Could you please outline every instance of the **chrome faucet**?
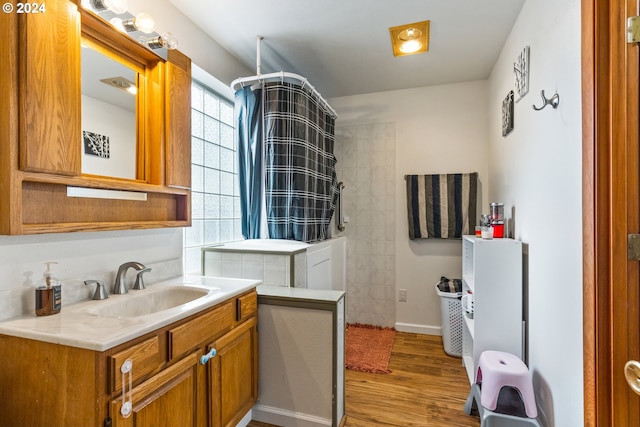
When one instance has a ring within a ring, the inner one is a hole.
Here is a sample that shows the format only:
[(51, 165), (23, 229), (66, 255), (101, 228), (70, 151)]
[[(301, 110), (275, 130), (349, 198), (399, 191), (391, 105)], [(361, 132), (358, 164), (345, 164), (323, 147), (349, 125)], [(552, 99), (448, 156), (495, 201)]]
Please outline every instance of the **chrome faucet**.
[(135, 290), (141, 290), (145, 289), (145, 285), (143, 279), (143, 274), (148, 272), (151, 271), (151, 267), (146, 267), (138, 272), (137, 275), (133, 288)]
[(133, 268), (136, 270), (141, 272), (147, 268), (144, 265), (138, 262), (127, 262), (120, 266), (117, 272), (115, 281), (114, 285), (113, 294), (123, 294), (128, 293), (125, 283), (125, 279), (126, 273), (129, 268)]
[(102, 281), (98, 280), (95, 280), (91, 279), (93, 280), (88, 280), (84, 281), (84, 285), (89, 285), (94, 283), (97, 285), (96, 288), (95, 292), (92, 298), (94, 300), (101, 300), (106, 299), (108, 298), (108, 294), (106, 292)]

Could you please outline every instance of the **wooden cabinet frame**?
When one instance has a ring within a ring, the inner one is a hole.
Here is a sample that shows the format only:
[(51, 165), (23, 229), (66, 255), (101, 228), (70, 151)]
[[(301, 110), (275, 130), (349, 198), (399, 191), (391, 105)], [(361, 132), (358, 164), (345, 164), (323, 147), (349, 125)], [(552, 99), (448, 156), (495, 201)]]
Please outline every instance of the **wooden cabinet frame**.
[[(170, 51), (167, 62), (125, 35), (119, 33), (106, 22), (89, 12), (79, 9), (75, 1), (57, 0), (47, 5), (47, 14), (0, 14), (0, 26), (5, 34), (0, 43), (0, 59), (5, 66), (0, 72), (0, 88), (4, 95), (0, 101), (0, 234), (11, 235), (79, 231), (89, 231), (191, 226), (190, 161), (190, 59), (177, 51)], [(138, 156), (138, 180), (129, 180), (81, 174), (80, 62), (80, 43), (81, 35), (140, 64), (145, 68), (146, 100), (143, 113), (138, 119), (144, 140)], [(82, 198), (74, 198), (66, 196), (67, 186), (96, 189), (146, 193), (147, 201)]]

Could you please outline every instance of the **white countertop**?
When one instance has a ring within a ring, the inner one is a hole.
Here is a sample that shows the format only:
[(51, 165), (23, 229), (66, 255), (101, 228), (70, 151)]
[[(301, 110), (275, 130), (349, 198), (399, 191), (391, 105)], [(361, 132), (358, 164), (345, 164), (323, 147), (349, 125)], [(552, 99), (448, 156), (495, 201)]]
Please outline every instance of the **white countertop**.
[(258, 252), (263, 253), (275, 253), (294, 254), (305, 250), (312, 245), (306, 243), (292, 240), (278, 239), (249, 239), (245, 240), (216, 245), (206, 246), (201, 249), (208, 251)]
[(318, 301), (337, 302), (345, 295), (344, 291), (312, 289), (280, 286), (264, 285), (257, 286), (257, 292), (259, 296), (264, 296), (313, 301)]
[[(62, 307), (61, 313), (49, 316), (26, 315), (0, 322), (0, 334), (8, 335), (99, 351), (104, 351), (142, 335), (206, 309), (255, 287), (261, 283), (257, 280), (192, 276), (182, 276), (147, 286), (145, 290), (130, 290), (128, 294), (120, 295), (109, 295), (108, 299), (95, 301), (91, 300)], [(206, 288), (207, 294), (193, 301), (155, 313), (129, 318), (97, 315), (90, 312), (100, 309), (108, 313), (108, 309), (103, 309), (109, 304), (116, 304), (120, 300), (133, 297), (138, 298), (146, 292), (149, 296), (166, 286), (182, 286)]]

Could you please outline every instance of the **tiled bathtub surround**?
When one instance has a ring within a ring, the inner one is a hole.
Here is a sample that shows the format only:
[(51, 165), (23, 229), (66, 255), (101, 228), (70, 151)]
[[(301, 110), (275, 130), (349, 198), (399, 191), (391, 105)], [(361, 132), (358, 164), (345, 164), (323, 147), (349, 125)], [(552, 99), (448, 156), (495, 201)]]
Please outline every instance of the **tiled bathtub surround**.
[(251, 279), (260, 280), (266, 285), (283, 286), (306, 287), (306, 257), (305, 252), (294, 254), (269, 254), (245, 252), (222, 252), (203, 248), (203, 270), (205, 275), (212, 276)]
[(395, 122), (383, 123), (336, 127), (336, 141), (335, 152), (337, 159), (337, 172), (339, 181), (343, 181), (346, 187), (343, 194), (344, 214), (350, 218), (345, 230), (337, 235), (348, 237), (347, 264), (347, 321), (389, 326), (395, 326), (396, 319), (395, 312), (395, 211), (396, 207), (395, 194), (396, 175), (395, 164)]

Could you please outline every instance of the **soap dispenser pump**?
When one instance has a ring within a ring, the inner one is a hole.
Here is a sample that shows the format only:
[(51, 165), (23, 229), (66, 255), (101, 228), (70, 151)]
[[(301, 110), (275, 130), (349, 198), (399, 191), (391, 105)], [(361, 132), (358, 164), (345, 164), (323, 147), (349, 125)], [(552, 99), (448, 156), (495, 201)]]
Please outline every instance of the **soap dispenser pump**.
[(59, 313), (61, 309), (61, 286), (58, 280), (54, 278), (51, 273), (51, 264), (57, 264), (57, 262), (45, 262), (46, 269), (39, 287), (36, 288), (36, 299), (35, 303), (37, 316), (45, 316)]

